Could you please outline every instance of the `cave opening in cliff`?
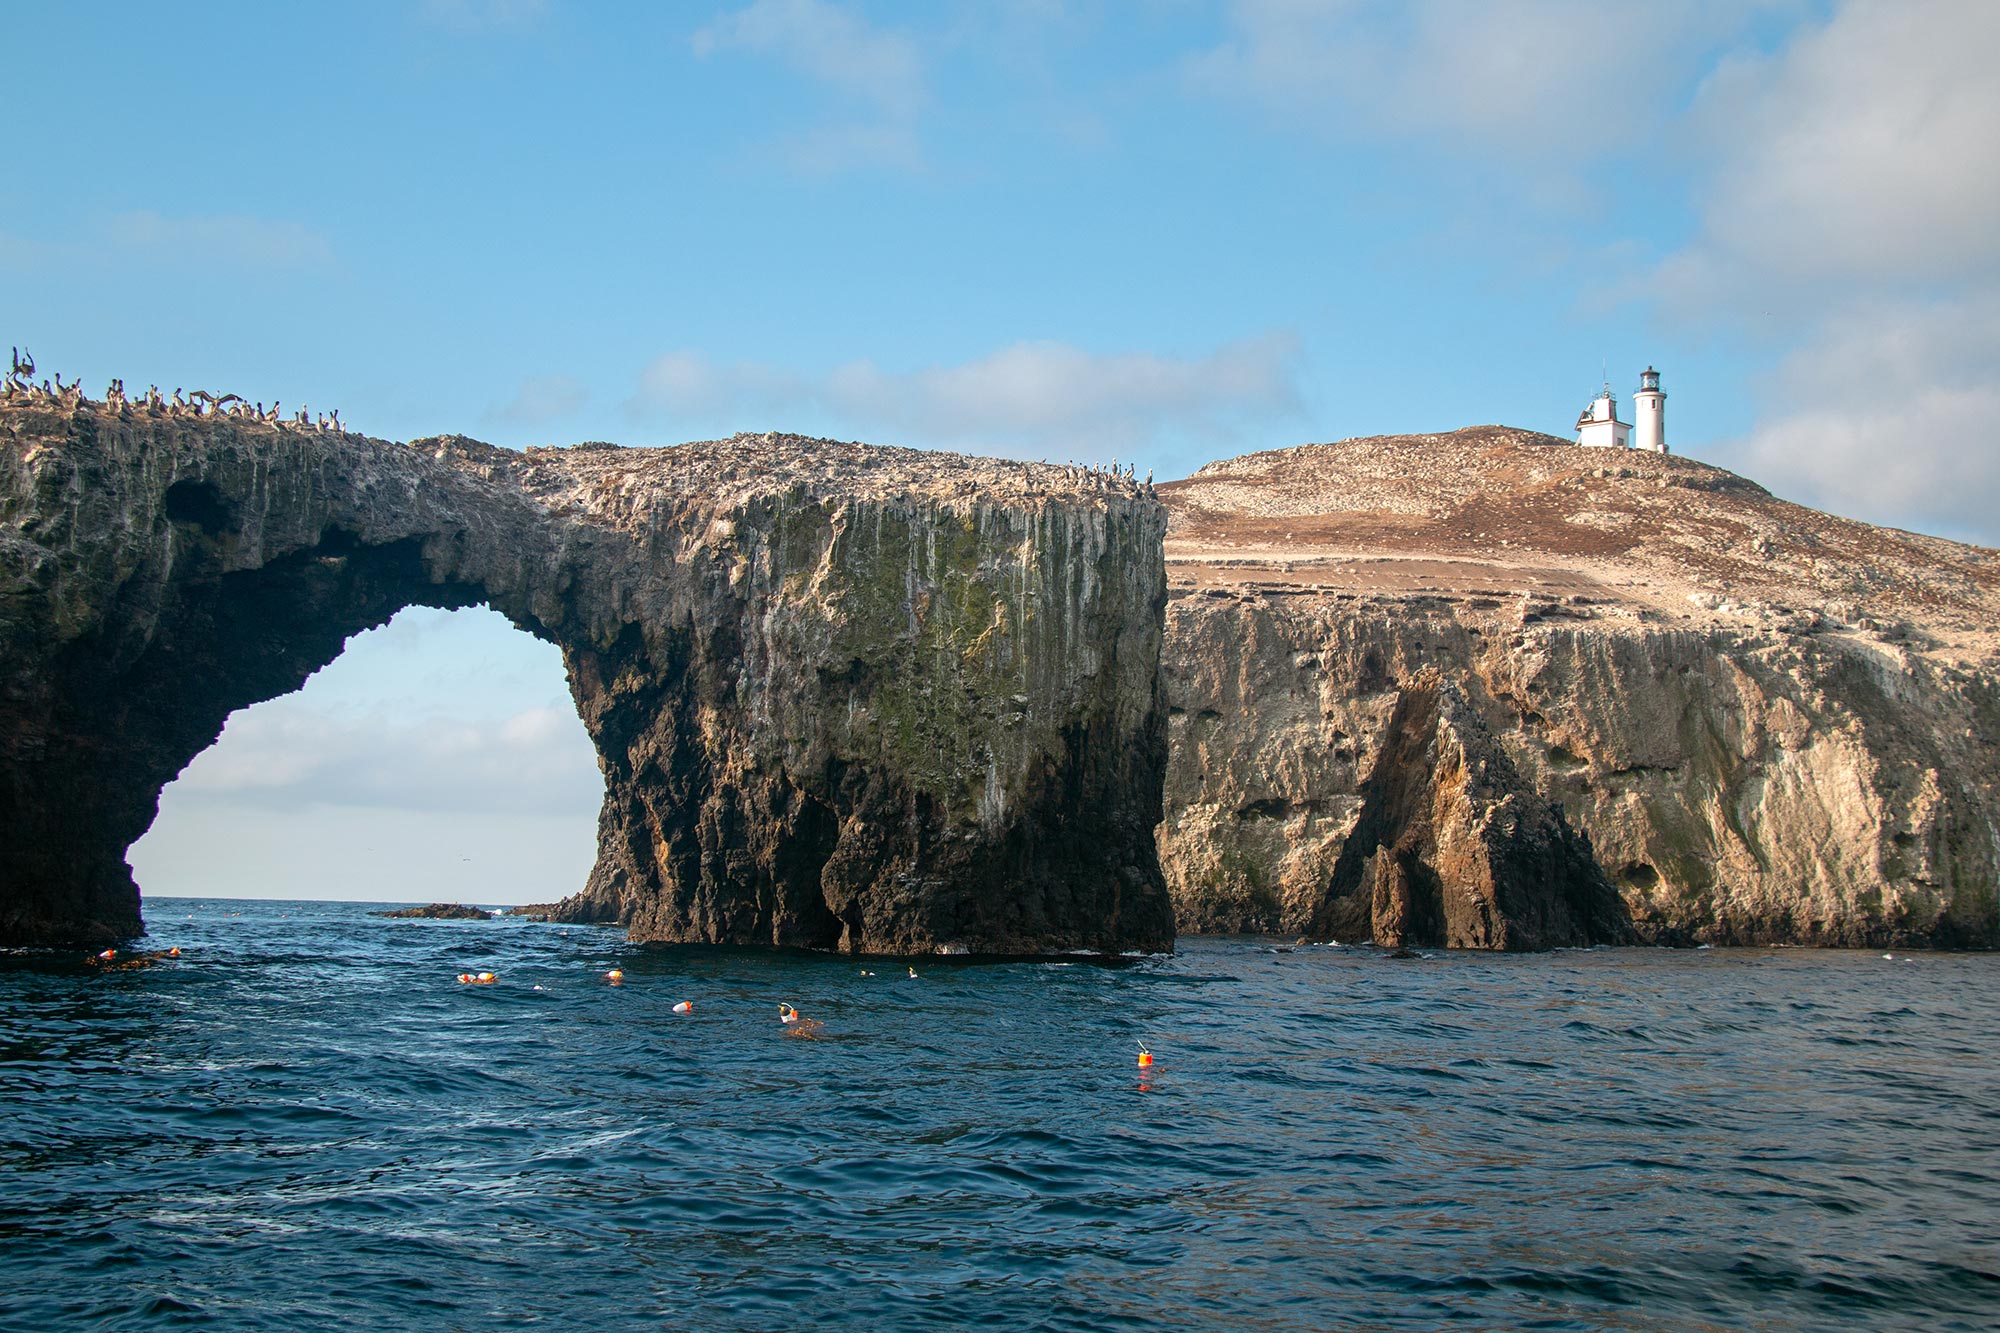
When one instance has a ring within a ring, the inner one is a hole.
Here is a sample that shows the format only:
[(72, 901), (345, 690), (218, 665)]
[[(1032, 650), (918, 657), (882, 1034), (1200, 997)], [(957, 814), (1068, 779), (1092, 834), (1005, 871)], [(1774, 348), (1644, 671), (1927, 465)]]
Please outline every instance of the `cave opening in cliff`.
[(144, 895), (479, 903), (549, 902), (578, 891), (591, 871), (603, 785), (593, 747), (570, 699), (561, 652), (483, 605), (453, 610), (410, 605), (381, 627), (354, 635), (339, 656), (293, 692), (234, 711), (217, 741), (197, 756), (161, 794), (158, 817), (127, 855)]

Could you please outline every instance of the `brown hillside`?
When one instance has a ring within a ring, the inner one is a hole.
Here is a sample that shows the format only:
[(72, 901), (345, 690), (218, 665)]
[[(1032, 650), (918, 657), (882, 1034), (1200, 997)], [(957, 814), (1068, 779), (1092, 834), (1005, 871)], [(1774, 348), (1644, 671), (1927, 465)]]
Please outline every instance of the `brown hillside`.
[(1580, 447), (1552, 436), (1500, 426), (1479, 426), (1439, 435), (1372, 437), (1262, 452), (1210, 464), (1191, 477), (1158, 488), (1171, 514), (1167, 552), (1175, 592), (1235, 588), (1273, 595), (1434, 596), (1456, 601), (1523, 597), (1563, 602), (1582, 615), (1865, 635), (1961, 665), (1992, 660), (2000, 648), (2000, 552), (1840, 518), (1778, 499), (1750, 480), (1688, 458)]

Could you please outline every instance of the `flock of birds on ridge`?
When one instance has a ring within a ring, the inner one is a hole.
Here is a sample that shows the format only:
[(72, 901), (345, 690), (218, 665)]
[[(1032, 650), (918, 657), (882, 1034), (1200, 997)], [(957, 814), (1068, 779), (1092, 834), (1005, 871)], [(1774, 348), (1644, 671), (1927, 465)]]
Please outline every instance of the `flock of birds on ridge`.
[(1064, 479), (1074, 485), (1103, 488), (1107, 485), (1124, 485), (1139, 489), (1149, 496), (1155, 495), (1152, 472), (1150, 468), (1143, 482), (1134, 481), (1135, 466), (1129, 463), (1121, 469), (1115, 457), (1109, 465), (1093, 464), (1079, 464), (1072, 460), (1060, 465)]
[[(136, 409), (155, 416), (223, 416), (257, 421), (282, 429), (344, 434), (337, 410), (314, 417), (304, 406), (293, 417), (285, 417), (277, 403), (266, 409), (261, 402), (252, 404), (236, 394), (218, 395), (199, 389), (186, 396), (176, 387), (170, 396), (163, 396), (157, 386), (150, 386), (144, 395), (128, 395), (122, 379), (112, 379), (102, 400), (108, 409), (126, 416)], [(0, 384), (0, 398), (20, 398), (31, 404), (41, 403), (73, 410), (88, 402), (80, 380), (64, 385), (60, 372), (36, 385), (32, 378), (36, 369), (33, 358), (13, 348), (11, 369)]]
[[(253, 404), (236, 394), (217, 395), (201, 389), (184, 395), (180, 387), (163, 396), (157, 386), (150, 386), (144, 395), (129, 395), (122, 379), (112, 379), (102, 401), (109, 410), (128, 417), (135, 409), (156, 416), (221, 416), (260, 422), (280, 429), (337, 434), (346, 432), (337, 410), (315, 416), (302, 406), (293, 417), (285, 417), (276, 401), (268, 410), (261, 402)], [(59, 371), (36, 385), (34, 359), (17, 347), (12, 349), (11, 369), (0, 383), (0, 400), (20, 400), (28, 404), (53, 406), (73, 411), (90, 402), (79, 380), (65, 384)], [(1156, 496), (1150, 468), (1143, 482), (1135, 481), (1135, 464), (1120, 465), (1115, 458), (1108, 465), (1068, 461), (1058, 466), (1065, 482), (1100, 489), (1123, 485)]]

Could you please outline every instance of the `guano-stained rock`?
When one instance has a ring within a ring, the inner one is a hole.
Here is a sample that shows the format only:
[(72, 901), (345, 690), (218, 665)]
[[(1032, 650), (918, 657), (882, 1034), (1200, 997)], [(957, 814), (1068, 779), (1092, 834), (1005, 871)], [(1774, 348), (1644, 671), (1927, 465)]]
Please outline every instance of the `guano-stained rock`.
[(749, 942), (881, 952), (1163, 949), (1173, 926), (1153, 841), (1166, 748), (1159, 685), (1164, 511), (1140, 487), (1054, 468), (772, 435), (648, 450), (599, 445), (511, 452), (454, 436), (402, 444), (235, 418), (14, 400), (0, 412), (0, 944), (120, 940), (141, 929), (138, 893), (123, 854), (153, 820), (161, 787), (218, 735), (231, 710), (295, 689), (351, 637), (409, 605), (488, 605), (559, 647), (606, 782), (597, 867), (560, 916), (622, 922), (635, 940)]

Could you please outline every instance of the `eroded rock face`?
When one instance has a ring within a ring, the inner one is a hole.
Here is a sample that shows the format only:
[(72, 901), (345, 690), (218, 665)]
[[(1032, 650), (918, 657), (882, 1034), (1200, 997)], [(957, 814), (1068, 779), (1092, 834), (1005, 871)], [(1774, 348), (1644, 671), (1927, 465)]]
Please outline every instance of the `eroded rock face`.
[(1290, 608), (1271, 599), (1203, 596), (1177, 599), (1170, 605), (1168, 681), (1174, 739), (1161, 844), (1183, 931), (1288, 931), (1347, 941), (1516, 950), (1633, 941), (1633, 925), (1589, 843), (1519, 769), (1511, 750), (1467, 691), (1478, 688), (1429, 647), (1441, 626), (1347, 619), (1324, 608)]
[(1391, 948), (1417, 945), (1506, 950), (1535, 950), (1633, 939), (1621, 902), (1592, 855), (1589, 843), (1571, 830), (1561, 810), (1530, 788), (1455, 680), (1426, 667), (1402, 687), (1371, 771), (1360, 787), (1355, 826), (1347, 836), (1309, 927), (1317, 937), (1368, 938)]
[[(1992, 552), (1843, 521), (1774, 500), (1749, 482), (1689, 460), (1586, 450), (1494, 427), (1449, 436), (1349, 442), (1235, 459), (1164, 489), (1172, 512), (1167, 670), (1173, 742), (1161, 847), (1182, 930), (1263, 930), (1510, 947), (1583, 942), (1989, 946), (2000, 942), (2000, 751), (2000, 559)], [(1593, 885), (1603, 879), (1619, 896), (1608, 906)]]
[(355, 634), (407, 606), (488, 604), (563, 650), (573, 694), (606, 778), (598, 865), (563, 915), (620, 921), (636, 940), (751, 942), (901, 953), (956, 946), (984, 953), (1168, 948), (1173, 925), (1152, 839), (1166, 755), (1159, 680), (1164, 513), (1138, 487), (1074, 481), (1058, 469), (770, 435), (645, 451), (596, 446), (514, 453), (453, 436), (410, 444), (91, 405), (0, 405), (0, 944), (110, 940), (139, 931), (138, 895), (123, 853), (151, 824), (161, 787), (216, 737), (231, 710), (295, 689)]

